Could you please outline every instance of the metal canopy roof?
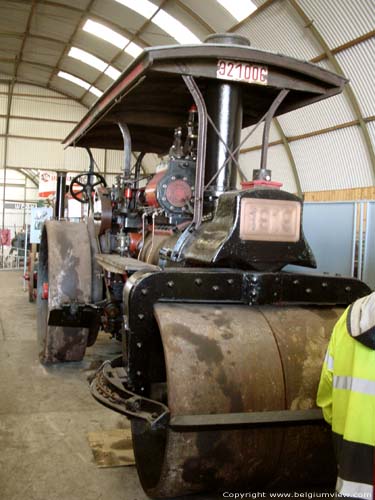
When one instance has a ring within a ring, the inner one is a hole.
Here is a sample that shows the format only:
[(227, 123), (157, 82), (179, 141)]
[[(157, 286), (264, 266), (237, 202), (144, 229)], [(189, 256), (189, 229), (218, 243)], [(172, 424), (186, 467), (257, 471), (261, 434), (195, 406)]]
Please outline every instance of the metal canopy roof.
[(289, 89), (289, 94), (277, 111), (278, 115), (342, 92), (346, 79), (312, 64), (287, 57), (238, 45), (205, 44), (197, 46), (176, 46), (147, 49), (125, 70), (121, 76), (94, 105), (63, 143), (67, 146), (85, 146), (101, 148), (123, 149), (122, 137), (117, 122), (121, 120), (127, 124), (131, 133), (133, 149), (139, 151), (165, 153), (170, 147), (174, 128), (185, 123), (192, 99), (181, 77), (182, 74), (194, 76), (204, 96), (210, 81), (217, 78), (218, 61), (222, 59), (264, 66), (268, 69), (268, 85), (262, 85), (245, 82), (235, 82), (242, 86), (243, 102), (243, 128), (258, 122), (270, 106), (280, 89)]

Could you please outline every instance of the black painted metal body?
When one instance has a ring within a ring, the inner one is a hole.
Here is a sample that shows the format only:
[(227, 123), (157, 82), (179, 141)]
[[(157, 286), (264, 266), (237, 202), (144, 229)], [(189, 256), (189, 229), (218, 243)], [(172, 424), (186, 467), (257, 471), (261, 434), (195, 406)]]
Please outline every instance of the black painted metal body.
[(55, 220), (60, 220), (64, 218), (65, 203), (66, 187), (66, 177), (67, 173), (63, 171), (58, 171), (57, 173), (56, 196), (54, 214)]
[(348, 304), (370, 292), (369, 287), (359, 280), (352, 278), (312, 275), (281, 272), (262, 272), (227, 269), (187, 268), (172, 268), (157, 272), (137, 272), (128, 279), (124, 289), (124, 309), (127, 320), (124, 351), (127, 355), (128, 382), (131, 389), (140, 394), (149, 394), (148, 380), (165, 381), (164, 366), (162, 362), (160, 337), (157, 333), (154, 315), (154, 305), (158, 302), (179, 302), (227, 304), (241, 304), (251, 306), (268, 304), (291, 305), (318, 305), (325, 307)]

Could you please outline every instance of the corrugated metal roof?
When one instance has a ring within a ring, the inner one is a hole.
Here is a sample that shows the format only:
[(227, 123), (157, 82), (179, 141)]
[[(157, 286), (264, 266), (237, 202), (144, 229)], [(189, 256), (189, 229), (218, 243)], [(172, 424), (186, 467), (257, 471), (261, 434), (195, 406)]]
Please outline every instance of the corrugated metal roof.
[[(241, 147), (241, 149), (249, 148), (250, 147), (257, 146), (262, 144), (262, 139), (264, 126), (263, 122), (252, 134), (249, 138)], [(271, 123), (269, 138), (269, 142), (278, 141), (280, 137), (274, 123)], [(241, 143), (244, 139), (252, 129), (254, 127), (248, 127), (243, 129), (241, 133)]]
[[(284, 183), (282, 189), (293, 193), (297, 192), (297, 188), (290, 165), (290, 163), (284, 148), (282, 145), (269, 147), (268, 155), (267, 168), (272, 169), (272, 180)], [(260, 150), (257, 150), (241, 155), (240, 160), (240, 165), (248, 179), (252, 180), (252, 174), (254, 169), (258, 169), (260, 165), (260, 159), (261, 155)]]
[(305, 27), (293, 8), (288, 2), (280, 2), (278, 1), (273, 3), (266, 9), (261, 12), (238, 29), (237, 33), (248, 37), (254, 47), (279, 53), (306, 60), (313, 58), (321, 52), (321, 48), (314, 39), (309, 30)]
[(287, 136), (295, 136), (339, 125), (343, 123), (350, 122), (356, 119), (346, 98), (341, 94), (329, 99), (286, 114), (279, 117), (279, 122)]
[[(65, 120), (77, 121), (84, 115), (85, 109), (72, 101), (60, 100), (42, 97), (31, 97), (15, 95), (12, 101), (12, 116), (23, 116), (40, 118), (48, 120), (63, 116)], [(49, 127), (47, 123), (45, 127)]]
[(191, 9), (217, 32), (223, 32), (227, 31), (230, 27), (236, 24), (236, 19), (232, 16), (215, 0), (182, 0), (181, 4), (182, 3), (189, 7)]
[(47, 127), (45, 122), (37, 120), (28, 120), (13, 117), (10, 119), (9, 132), (10, 135), (18, 135), (25, 136), (30, 135), (34, 137), (49, 138), (57, 139), (61, 141), (70, 131), (72, 126), (71, 124), (50, 122)]
[[(359, 102), (362, 112), (365, 117), (375, 115), (375, 93), (373, 89), (375, 80), (375, 37), (360, 44), (350, 48), (336, 55), (336, 57), (345, 74), (350, 80), (351, 85)], [(374, 21), (375, 19), (375, 3), (374, 5)]]
[(1, 95), (0, 93), (0, 114), (1, 114), (5, 115), (7, 112), (7, 105), (8, 99), (7, 95)]
[[(82, 170), (87, 171), (89, 166), (89, 158), (87, 153), (84, 149), (80, 148), (69, 148), (63, 151), (63, 167), (67, 170)], [(92, 153), (96, 162), (99, 166), (102, 172), (104, 167), (105, 152), (104, 150), (92, 149)]]
[(358, 126), (346, 128), (289, 143), (291, 148), (298, 170), (303, 191), (313, 191), (324, 190), (345, 189), (373, 185), (371, 168), (361, 132)]
[(0, 134), (5, 134), (6, 130), (6, 119), (4, 118), (0, 118)]
[(329, 48), (334, 48), (373, 30), (375, 21), (374, 4), (373, 0), (299, 0), (300, 5), (328, 44)]
[(369, 123), (368, 122), (367, 126), (371, 140), (372, 143), (374, 148), (375, 148), (375, 121), (373, 121)]

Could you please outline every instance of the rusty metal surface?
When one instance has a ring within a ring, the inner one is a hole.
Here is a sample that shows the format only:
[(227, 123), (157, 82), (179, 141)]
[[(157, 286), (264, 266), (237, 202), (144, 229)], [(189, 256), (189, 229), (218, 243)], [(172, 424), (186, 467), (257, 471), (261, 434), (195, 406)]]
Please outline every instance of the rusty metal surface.
[[(83, 328), (48, 326), (48, 319), (49, 311), (58, 308), (63, 304), (74, 302), (86, 303), (91, 302), (91, 288), (92, 282), (91, 253), (90, 242), (87, 227), (84, 223), (73, 223), (62, 221), (48, 221), (44, 224), (39, 256), (37, 307), (39, 358), (42, 363), (52, 363), (66, 361), (78, 361), (83, 358), (87, 343), (88, 329)], [(49, 284), (49, 295), (47, 301), (41, 298), (43, 282)]]
[[(332, 327), (342, 310), (292, 307), (252, 307), (231, 305), (163, 304), (155, 305), (155, 314), (161, 334), (165, 356), (170, 416), (313, 408), (322, 361)], [(132, 422), (133, 438), (138, 472), (144, 489), (152, 497), (175, 496), (199, 491), (247, 487), (246, 491), (275, 490), (284, 487), (293, 489), (326, 486), (334, 479), (335, 470), (329, 431), (325, 427), (304, 425), (246, 429), (185, 432), (175, 432), (169, 428), (165, 433), (151, 433), (146, 424)], [(153, 463), (146, 457), (151, 454)]]
[(159, 255), (160, 249), (164, 247), (167, 242), (168, 244), (168, 248), (172, 247), (178, 238), (178, 234), (171, 235), (169, 234), (152, 234), (152, 231), (151, 234), (148, 234), (145, 239), (144, 244), (140, 253), (139, 259), (150, 264), (158, 265), (159, 261)]
[(106, 230), (110, 229), (112, 225), (112, 203), (110, 197), (110, 191), (108, 188), (99, 186), (95, 191), (94, 212), (94, 217), (96, 233), (98, 235), (104, 234)]

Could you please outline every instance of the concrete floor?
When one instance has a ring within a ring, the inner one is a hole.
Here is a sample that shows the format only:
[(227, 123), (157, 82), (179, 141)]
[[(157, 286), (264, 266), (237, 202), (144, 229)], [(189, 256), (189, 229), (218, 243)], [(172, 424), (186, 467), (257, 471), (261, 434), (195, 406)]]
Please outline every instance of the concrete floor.
[[(97, 468), (87, 440), (87, 432), (122, 428), (128, 425), (126, 419), (99, 405), (91, 396), (88, 389), (87, 376), (100, 360), (111, 358), (121, 347), (104, 335), (87, 353), (83, 362), (45, 367), (38, 362), (36, 339), (36, 306), (28, 302), (28, 294), (22, 290), (22, 273), (11, 271), (0, 271), (0, 500), (143, 500), (147, 499), (139, 483), (135, 467)], [(192, 500), (215, 498), (205, 495), (188, 498)]]

